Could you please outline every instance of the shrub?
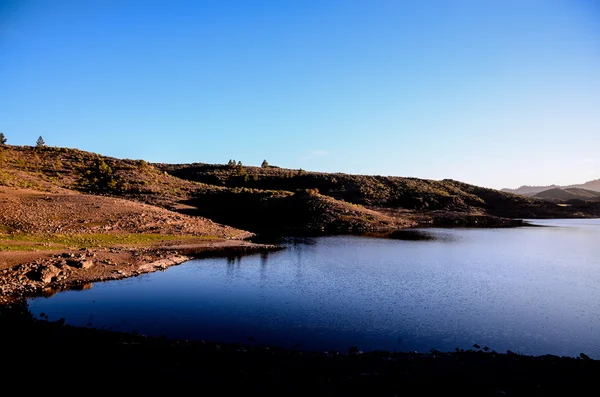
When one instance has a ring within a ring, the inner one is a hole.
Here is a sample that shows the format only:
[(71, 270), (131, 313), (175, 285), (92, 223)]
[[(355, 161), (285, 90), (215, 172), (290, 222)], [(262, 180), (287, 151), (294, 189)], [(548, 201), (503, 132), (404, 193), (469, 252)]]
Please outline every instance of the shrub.
[(87, 190), (96, 191), (113, 191), (117, 189), (119, 180), (114, 175), (112, 168), (101, 159), (96, 159), (93, 166), (83, 171), (81, 176), (78, 181), (79, 188), (80, 187)]

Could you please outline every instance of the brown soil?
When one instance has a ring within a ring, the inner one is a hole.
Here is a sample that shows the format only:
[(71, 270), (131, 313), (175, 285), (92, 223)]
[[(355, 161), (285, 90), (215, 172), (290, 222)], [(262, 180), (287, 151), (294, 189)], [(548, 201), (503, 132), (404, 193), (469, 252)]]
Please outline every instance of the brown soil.
[(4, 187), (0, 187), (0, 253), (0, 302), (5, 302), (16, 297), (54, 291), (95, 281), (123, 278), (164, 269), (188, 260), (192, 257), (183, 253), (230, 250), (255, 250), (270, 249), (275, 247), (250, 243), (241, 239), (252, 237), (251, 233), (218, 224), (201, 217), (184, 215), (149, 205), (120, 199), (76, 193), (65, 190), (54, 193)]
[(27, 189), (16, 189), (0, 186), (0, 225), (12, 233), (60, 234), (103, 233), (113, 234), (120, 233), (152, 233), (217, 237), (222, 238), (247, 238), (249, 233), (230, 227), (217, 224), (206, 218), (184, 215), (161, 208), (133, 201), (110, 197), (82, 194), (63, 189), (58, 193), (43, 192)]

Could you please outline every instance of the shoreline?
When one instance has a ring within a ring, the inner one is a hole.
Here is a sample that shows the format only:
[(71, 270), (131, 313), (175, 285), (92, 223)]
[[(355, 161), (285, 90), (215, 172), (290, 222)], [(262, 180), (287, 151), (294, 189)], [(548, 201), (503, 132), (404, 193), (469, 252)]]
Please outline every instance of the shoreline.
[(305, 351), (248, 343), (223, 343), (144, 336), (134, 332), (128, 333), (67, 325), (63, 322), (34, 319), (24, 300), (0, 307), (0, 324), (4, 337), (0, 339), (5, 364), (6, 386), (21, 384), (23, 372), (41, 358), (51, 362), (35, 373), (35, 382), (27, 386), (29, 391), (47, 391), (49, 386), (58, 387), (57, 381), (65, 378), (67, 387), (60, 391), (66, 395), (78, 395), (92, 384), (96, 392), (138, 395), (160, 395), (189, 394), (190, 390), (219, 390), (219, 394), (362, 396), (436, 395), (513, 396), (585, 395), (596, 388), (600, 362), (583, 355), (577, 358), (550, 355), (530, 356), (510, 352), (504, 353), (469, 349), (452, 352), (431, 351), (427, 353), (378, 351), (366, 352), (351, 347), (347, 352), (329, 351)]
[[(166, 269), (194, 259), (213, 257), (235, 256), (274, 251), (283, 249), (281, 245), (271, 243), (273, 239), (271, 234), (259, 235), (247, 233), (240, 238), (204, 240), (200, 237), (196, 238), (185, 238), (146, 245), (129, 245), (125, 244), (93, 248), (83, 248), (60, 251), (16, 251), (0, 252), (0, 305), (25, 297), (50, 296), (59, 291), (81, 288), (87, 284), (95, 282), (117, 280)], [(360, 233), (319, 233), (308, 231), (286, 234), (290, 237), (318, 237), (332, 235), (353, 235), (397, 239), (431, 239), (417, 234), (430, 228), (492, 228), (547, 227), (543, 225), (530, 224), (531, 219), (513, 219), (491, 218), (501, 222), (449, 223), (423, 223), (413, 226), (392, 229), (388, 228)], [(280, 233), (275, 233), (277, 237), (282, 237)]]
[[(192, 242), (188, 240), (172, 241), (167, 245), (159, 245), (138, 247), (126, 246), (119, 246), (52, 252), (42, 251), (38, 252), (38, 258), (0, 270), (0, 305), (35, 296), (50, 296), (62, 290), (85, 288), (85, 285), (96, 282), (117, 280), (154, 272), (184, 263), (195, 258), (226, 256), (266, 252), (280, 250), (281, 246), (270, 244), (261, 244), (240, 240), (225, 240), (198, 242)], [(27, 252), (27, 256), (31, 256), (31, 252)]]

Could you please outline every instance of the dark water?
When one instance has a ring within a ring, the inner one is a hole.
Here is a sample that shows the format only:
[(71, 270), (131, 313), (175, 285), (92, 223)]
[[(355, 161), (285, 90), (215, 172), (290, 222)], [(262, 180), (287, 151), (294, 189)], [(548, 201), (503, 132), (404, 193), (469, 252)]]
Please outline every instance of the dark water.
[(535, 222), (554, 226), (510, 229), (429, 229), (423, 232), (434, 239), (410, 238), (406, 240), (358, 237), (329, 237), (288, 240), (286, 251), (233, 259), (209, 259), (197, 260), (160, 272), (125, 280), (97, 283), (90, 290), (61, 292), (49, 298), (32, 299), (29, 306), (34, 314), (46, 313), (52, 319), (66, 318), (67, 323), (117, 330), (134, 331), (149, 335), (272, 344), (290, 347), (345, 350), (352, 345), (364, 350), (383, 349), (405, 351), (451, 350), (470, 347), (475, 343), (502, 352), (508, 350), (534, 355), (549, 354), (576, 356), (581, 352), (600, 359), (600, 220), (557, 220)]

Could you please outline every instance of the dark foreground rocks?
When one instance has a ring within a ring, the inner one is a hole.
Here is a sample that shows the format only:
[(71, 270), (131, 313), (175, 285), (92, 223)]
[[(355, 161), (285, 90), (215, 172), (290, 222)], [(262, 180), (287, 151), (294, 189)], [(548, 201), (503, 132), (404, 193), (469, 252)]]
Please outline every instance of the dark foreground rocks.
[(50, 322), (33, 319), (24, 302), (0, 307), (0, 350), (2, 354), (2, 386), (4, 390), (20, 390), (29, 394), (53, 392), (63, 395), (218, 395), (403, 396), (435, 395), (440, 396), (510, 396), (597, 395), (600, 362), (586, 358), (562, 358), (554, 356), (531, 357), (514, 354), (474, 351), (446, 353), (434, 352), (428, 354), (380, 352), (362, 353), (356, 349), (345, 352), (306, 352), (251, 345), (206, 343), (201, 341), (184, 341), (66, 326), (63, 321)]

